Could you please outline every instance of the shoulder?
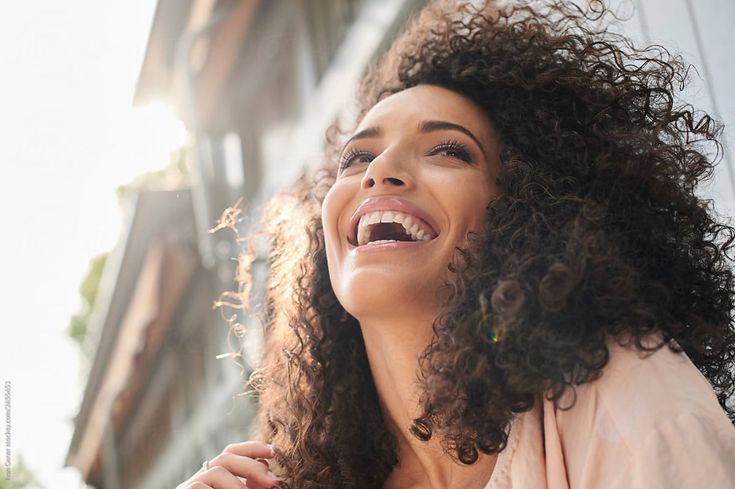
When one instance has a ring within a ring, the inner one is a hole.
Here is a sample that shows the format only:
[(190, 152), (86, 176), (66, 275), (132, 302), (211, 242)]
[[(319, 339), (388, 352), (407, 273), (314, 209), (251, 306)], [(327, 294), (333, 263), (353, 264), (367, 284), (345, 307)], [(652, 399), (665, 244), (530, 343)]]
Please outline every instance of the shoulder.
[(610, 342), (610, 359), (600, 379), (576, 388), (577, 412), (588, 412), (607, 419), (610, 429), (622, 435), (633, 429), (637, 432), (647, 426), (653, 426), (665, 419), (671, 419), (682, 415), (693, 414), (729, 428), (733, 428), (720, 406), (715, 394), (707, 380), (684, 353), (678, 353), (665, 346), (653, 352), (643, 352), (633, 346), (622, 346), (615, 342)]
[(612, 480), (623, 477), (630, 485), (634, 476), (651, 483), (646, 477), (661, 477), (660, 473), (677, 474), (678, 481), (691, 477), (710, 476), (726, 477), (735, 484), (735, 429), (720, 406), (707, 380), (683, 353), (676, 353), (666, 346), (652, 353), (643, 353), (637, 349), (612, 343), (610, 347), (610, 360), (600, 379), (575, 388), (573, 407), (564, 410), (564, 399), (557, 405), (544, 400), (544, 426), (548, 440), (558, 439), (557, 447), (566, 463), (571, 487), (582, 487), (593, 480)]
[(648, 422), (654, 423), (663, 416), (669, 417), (688, 412), (695, 412), (718, 420), (726, 418), (708, 381), (692, 363), (684, 353), (678, 353), (665, 346), (653, 352), (644, 352), (633, 346), (622, 346), (614, 341), (609, 344), (610, 359), (600, 378), (596, 381), (577, 387), (576, 392), (580, 409), (591, 402), (600, 403), (606, 414), (622, 429), (627, 425), (642, 425)]

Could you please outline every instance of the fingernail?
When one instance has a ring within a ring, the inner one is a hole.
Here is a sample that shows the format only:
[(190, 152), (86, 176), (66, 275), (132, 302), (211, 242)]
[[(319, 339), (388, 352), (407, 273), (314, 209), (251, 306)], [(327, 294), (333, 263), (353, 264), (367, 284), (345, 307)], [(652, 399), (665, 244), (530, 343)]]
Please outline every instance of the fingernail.
[(267, 445), (270, 450), (270, 455), (271, 457), (275, 456), (275, 447), (271, 444), (269, 444)]

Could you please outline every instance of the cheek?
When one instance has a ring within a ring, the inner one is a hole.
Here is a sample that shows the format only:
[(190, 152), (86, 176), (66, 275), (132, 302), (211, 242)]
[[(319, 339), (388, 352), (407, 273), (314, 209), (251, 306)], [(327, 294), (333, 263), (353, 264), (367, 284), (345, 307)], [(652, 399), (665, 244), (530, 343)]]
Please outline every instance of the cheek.
[(480, 184), (476, 181), (468, 181), (463, 184), (456, 187), (463, 190), (460, 192), (456, 192), (452, 199), (456, 204), (454, 211), (456, 216), (461, 216), (461, 220), (465, 222), (467, 229), (478, 230), (482, 227), (486, 219), (487, 206), (497, 195), (495, 189), (486, 184)]
[(336, 258), (338, 250), (340, 246), (339, 223), (340, 217), (345, 209), (349, 199), (349, 194), (336, 182), (327, 193), (322, 204), (321, 215), (325, 243), (324, 243), (331, 275), (332, 265)]
[(321, 212), (322, 224), (326, 232), (336, 225), (339, 213), (341, 192), (339, 190), (338, 184), (335, 183), (326, 194), (322, 204)]

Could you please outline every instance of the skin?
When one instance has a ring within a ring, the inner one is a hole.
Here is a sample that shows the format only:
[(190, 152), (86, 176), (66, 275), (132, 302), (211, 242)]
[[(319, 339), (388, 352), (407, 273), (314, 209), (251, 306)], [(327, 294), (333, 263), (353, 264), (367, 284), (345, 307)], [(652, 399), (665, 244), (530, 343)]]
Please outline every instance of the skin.
[[(442, 285), (450, 276), (447, 266), (455, 257), (455, 247), (466, 242), (468, 232), (480, 229), (484, 221), (487, 204), (499, 193), (495, 184), (499, 169), (499, 138), (486, 114), (470, 100), (454, 92), (436, 86), (422, 85), (394, 94), (375, 105), (364, 117), (355, 133), (344, 149), (341, 155), (353, 155), (326, 196), (322, 213), (331, 283), (340, 302), (360, 323), (373, 377), (387, 418), (398, 438), (400, 463), (386, 483), (386, 487), (459, 488), (484, 487), (492, 471), (496, 457), (483, 456), (478, 463), (468, 467), (457, 464), (443, 452), (436, 441), (422, 443), (407, 432), (412, 420), (420, 414), (415, 386), (417, 359), (432, 338), (432, 322), (442, 301)], [(401, 245), (356, 247), (348, 238), (354, 214), (366, 200), (391, 207), (392, 198), (400, 199), (426, 213), (438, 234), (433, 240)], [(449, 122), (467, 130), (452, 129), (424, 130), (438, 125), (426, 121)], [(440, 147), (445, 141), (455, 141), (465, 147), (465, 152)]]
[(269, 470), (268, 462), (274, 455), (272, 446), (256, 441), (248, 441), (227, 446), (218, 456), (208, 462), (207, 470), (202, 469), (175, 489), (267, 489), (275, 486), (281, 481)]
[[(341, 161), (345, 164), (323, 202), (322, 217), (331, 284), (343, 307), (360, 322), (371, 370), (386, 418), (398, 439), (400, 463), (386, 482), (385, 488), (481, 488), (488, 482), (497, 457), (484, 455), (472, 466), (461, 466), (445, 454), (436, 439), (424, 444), (409, 433), (408, 428), (420, 412), (416, 390), (417, 358), (431, 340), (433, 322), (442, 301), (442, 286), (451, 275), (446, 266), (456, 258), (456, 247), (466, 243), (468, 232), (481, 230), (487, 205), (498, 193), (495, 182), (498, 176), (500, 143), (491, 121), (473, 102), (457, 93), (435, 86), (424, 85), (404, 90), (382, 100), (367, 113), (342, 151)], [(209, 463), (209, 470), (198, 472), (177, 489), (255, 489), (273, 487), (279, 480), (268, 471), (267, 460), (273, 456), (270, 446), (257, 442), (248, 442), (230, 446)], [(366, 204), (372, 210), (411, 209), (409, 213), (421, 214), (431, 226), (433, 239), (427, 241), (357, 246), (350, 237), (356, 222), (355, 216)]]

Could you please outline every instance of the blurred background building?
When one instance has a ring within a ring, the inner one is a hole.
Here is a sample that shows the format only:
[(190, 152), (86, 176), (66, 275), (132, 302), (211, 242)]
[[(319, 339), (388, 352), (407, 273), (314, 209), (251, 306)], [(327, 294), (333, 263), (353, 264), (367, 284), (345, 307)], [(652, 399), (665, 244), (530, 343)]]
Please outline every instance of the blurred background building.
[[(159, 0), (135, 94), (136, 105), (161, 100), (178, 109), (192, 138), (184, 163), (187, 184), (170, 189), (137, 189), (127, 195), (128, 219), (124, 235), (106, 261), (84, 347), (89, 351), (88, 378), (66, 462), (78, 468), (87, 483), (100, 489), (173, 488), (229, 443), (247, 439), (254, 410), (253, 400), (241, 394), (245, 377), (257, 362), (260, 340), (256, 320), (242, 317), (251, 335), (233, 339), (219, 309), (211, 307), (223, 291), (234, 290), (235, 261), (239, 249), (233, 233), (209, 233), (224, 209), (240, 200), (253, 212), (275, 192), (291, 186), (307, 167), (320, 161), (324, 131), (351, 101), (355, 85), (370, 61), (384, 50), (405, 20), (428, 0)], [(638, 40), (672, 43), (700, 68), (701, 90), (694, 94), (695, 102), (725, 119), (735, 121), (735, 105), (726, 90), (735, 78), (726, 43), (711, 39), (734, 39), (731, 31), (720, 34), (718, 16), (735, 19), (734, 4), (717, 0), (695, 4), (690, 0), (638, 0), (635, 12), (622, 29)], [(719, 176), (709, 190), (722, 211), (734, 215), (732, 156), (726, 152)], [(216, 357), (238, 349), (242, 339), (244, 372), (230, 359)], [(266, 276), (260, 259), (256, 276)], [(717, 12), (709, 7), (715, 4), (725, 10)], [(672, 13), (663, 19), (662, 10)]]

